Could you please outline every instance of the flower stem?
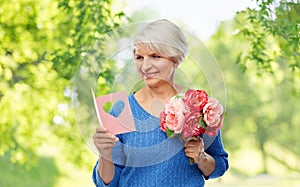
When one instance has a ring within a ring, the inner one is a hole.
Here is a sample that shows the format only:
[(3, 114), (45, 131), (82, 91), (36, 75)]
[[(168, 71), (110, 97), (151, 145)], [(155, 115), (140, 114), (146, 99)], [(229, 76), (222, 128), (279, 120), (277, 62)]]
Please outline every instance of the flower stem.
[(190, 165), (193, 165), (194, 163), (194, 159), (193, 158), (189, 158)]

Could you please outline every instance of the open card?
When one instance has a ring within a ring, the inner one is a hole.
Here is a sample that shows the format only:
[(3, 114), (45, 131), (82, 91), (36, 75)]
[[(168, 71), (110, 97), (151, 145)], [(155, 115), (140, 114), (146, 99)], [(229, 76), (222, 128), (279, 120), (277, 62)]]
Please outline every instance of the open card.
[[(134, 120), (132, 114), (129, 103), (127, 93), (125, 92), (119, 92), (101, 96), (95, 97), (94, 91), (91, 88), (91, 91), (97, 116), (99, 123), (105, 127), (109, 133), (115, 134), (119, 134), (136, 131)], [(123, 109), (119, 115), (119, 116), (115, 117), (104, 111), (103, 106), (107, 103), (113, 103), (117, 101), (121, 101), (124, 105)]]

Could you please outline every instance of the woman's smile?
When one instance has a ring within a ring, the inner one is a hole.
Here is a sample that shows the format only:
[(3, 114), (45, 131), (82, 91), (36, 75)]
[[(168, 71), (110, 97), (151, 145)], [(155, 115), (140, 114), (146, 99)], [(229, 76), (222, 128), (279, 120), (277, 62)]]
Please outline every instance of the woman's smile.
[(143, 74), (144, 76), (145, 81), (147, 79), (153, 78), (157, 78), (159, 74), (159, 72), (148, 72)]

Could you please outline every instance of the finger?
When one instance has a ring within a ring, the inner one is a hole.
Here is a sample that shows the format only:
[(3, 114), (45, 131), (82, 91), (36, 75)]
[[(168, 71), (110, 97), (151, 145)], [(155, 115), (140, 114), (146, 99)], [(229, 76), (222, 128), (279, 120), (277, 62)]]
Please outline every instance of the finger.
[(195, 138), (197, 139), (193, 139), (185, 143), (188, 144), (197, 144), (195, 145), (202, 144), (200, 145), (204, 146), (204, 142), (202, 138)]
[(199, 141), (200, 139), (201, 138), (197, 137), (194, 136), (190, 138), (190, 141)]
[(103, 139), (94, 139), (94, 144), (112, 144), (114, 146), (117, 142), (118, 140)]
[(198, 155), (202, 154), (199, 152), (202, 152), (198, 149), (186, 148), (185, 150), (185, 154), (190, 157), (196, 159), (198, 157), (200, 156)]
[(186, 156), (190, 158), (196, 159), (197, 158), (199, 154), (195, 153), (185, 153)]
[(114, 134), (109, 133), (105, 127), (103, 126), (98, 126), (96, 129), (96, 133), (104, 133), (108, 134), (114, 138), (116, 138)]
[(201, 138), (197, 137), (191, 137), (187, 139), (186, 144), (189, 143), (196, 142), (200, 142), (203, 140)]
[(101, 134), (96, 134), (93, 136), (93, 140), (99, 142), (105, 142), (103, 143), (107, 142), (111, 142), (116, 143), (119, 139), (116, 137), (114, 138), (110, 136), (103, 134), (105, 135)]
[(95, 133), (93, 137), (100, 138), (114, 139), (117, 137), (115, 135), (107, 134), (109, 133), (97, 132), (99, 133)]
[(95, 142), (96, 147), (99, 149), (103, 150), (108, 148), (112, 149), (111, 148), (116, 144), (112, 142), (105, 143), (99, 142)]
[(200, 152), (199, 149), (191, 148), (185, 148), (185, 152), (188, 153), (199, 153)]
[(94, 141), (94, 143), (99, 144), (114, 144), (112, 145), (116, 144), (116, 141), (115, 140), (107, 139), (99, 139), (95, 138)]
[(107, 132), (107, 129), (103, 126), (99, 126), (96, 128), (96, 132), (99, 133), (103, 133)]
[(106, 143), (98, 142), (94, 142), (95, 145), (100, 152), (107, 152), (107, 150), (111, 151), (112, 149), (115, 145), (116, 144), (112, 142)]
[(108, 133), (109, 132), (98, 130), (100, 131), (96, 131), (96, 134), (95, 132), (94, 136), (99, 137), (104, 137), (109, 138), (116, 139), (116, 136), (114, 134)]
[(202, 147), (202, 143), (200, 142), (189, 142), (185, 144), (185, 147), (188, 148), (201, 148)]

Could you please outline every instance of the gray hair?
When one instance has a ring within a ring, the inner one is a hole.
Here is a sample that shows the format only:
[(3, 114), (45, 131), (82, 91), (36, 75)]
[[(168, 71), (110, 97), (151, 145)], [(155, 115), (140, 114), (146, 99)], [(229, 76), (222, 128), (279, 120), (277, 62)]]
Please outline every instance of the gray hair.
[(184, 59), (187, 53), (188, 48), (185, 36), (184, 35), (178, 26), (171, 22), (165, 19), (159, 19), (159, 20), (152, 22), (147, 25), (139, 32), (135, 36), (133, 40), (134, 44), (134, 52), (136, 49), (138, 44), (146, 44), (150, 49), (159, 54), (166, 57), (173, 59), (176, 63), (180, 64)]

